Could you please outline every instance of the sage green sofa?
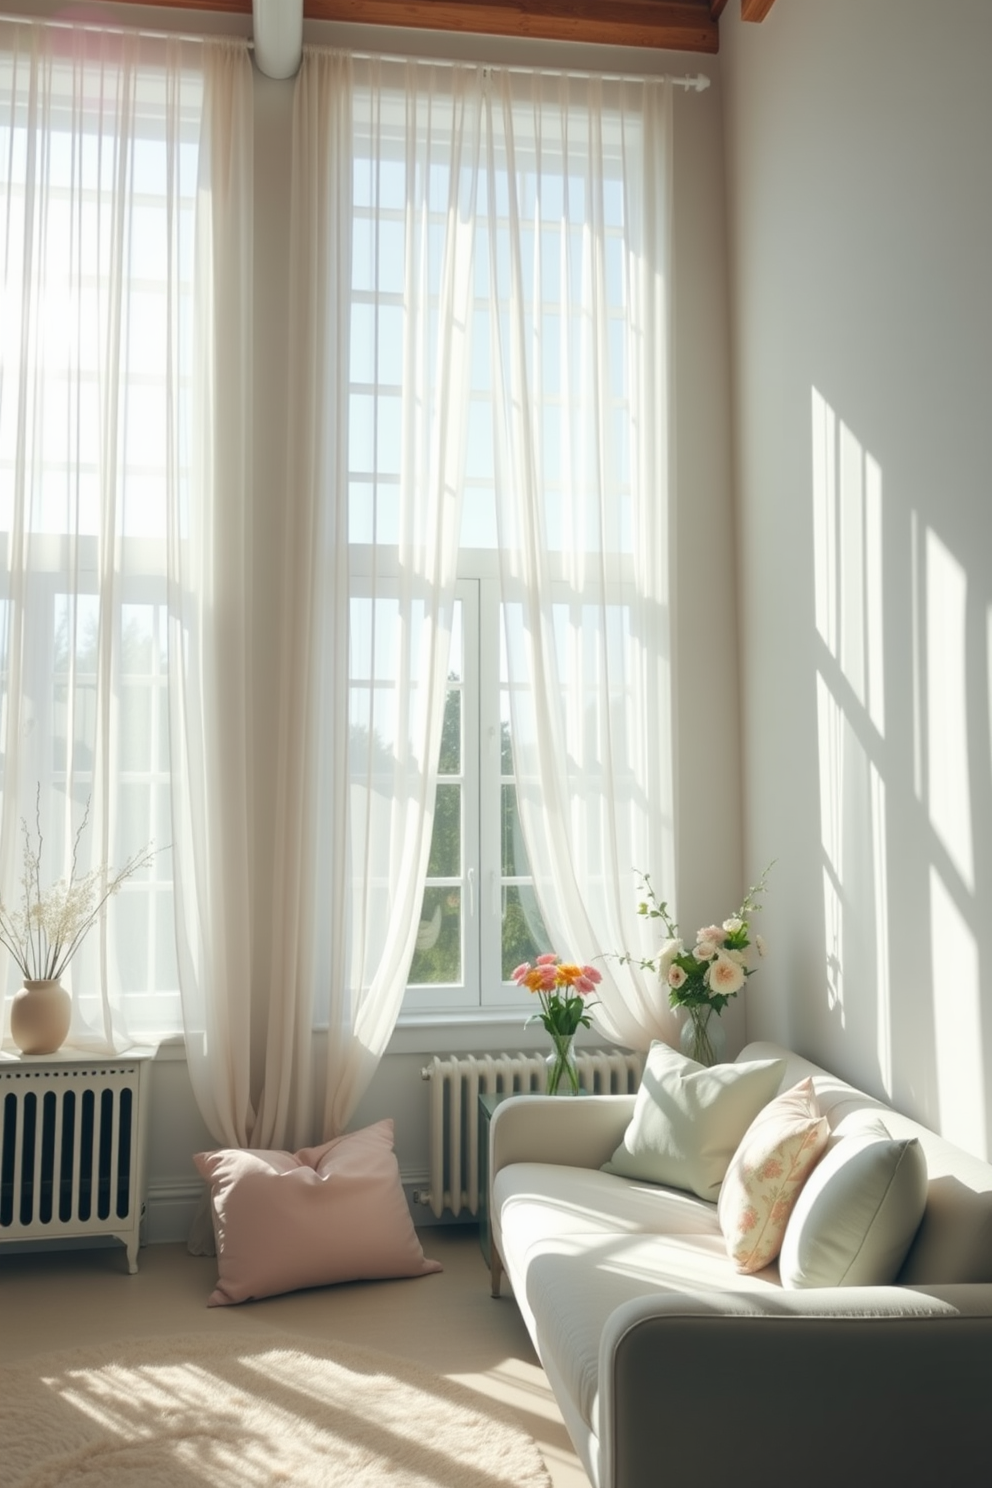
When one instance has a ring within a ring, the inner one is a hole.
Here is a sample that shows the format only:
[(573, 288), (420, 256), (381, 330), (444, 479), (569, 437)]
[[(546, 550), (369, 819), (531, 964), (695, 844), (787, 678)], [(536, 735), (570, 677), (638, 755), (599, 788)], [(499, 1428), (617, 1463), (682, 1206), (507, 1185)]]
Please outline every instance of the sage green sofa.
[(739, 1275), (728, 1256), (714, 1205), (688, 1193), (600, 1171), (623, 1138), (634, 1109), (634, 1096), (520, 1097), (496, 1108), (489, 1133), (494, 1296), (504, 1271), (593, 1488), (851, 1488), (970, 1488), (992, 1482), (992, 1167), (789, 1051), (765, 1043), (746, 1047), (739, 1060), (784, 1059), (783, 1091), (809, 1074), (832, 1131), (852, 1111), (875, 1111), (893, 1138), (918, 1137), (928, 1165), (925, 1213), (894, 1285), (789, 1290), (781, 1285), (776, 1262), (752, 1275)]

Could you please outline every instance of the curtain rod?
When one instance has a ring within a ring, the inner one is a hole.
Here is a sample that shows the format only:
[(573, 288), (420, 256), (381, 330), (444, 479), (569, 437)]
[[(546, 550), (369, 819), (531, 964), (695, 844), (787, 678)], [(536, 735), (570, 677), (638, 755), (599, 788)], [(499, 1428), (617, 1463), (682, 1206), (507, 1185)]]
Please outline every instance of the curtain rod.
[(520, 63), (488, 63), (478, 59), (462, 59), (442, 56), (383, 52), (337, 46), (325, 43), (309, 43), (305, 41), (303, 50), (315, 53), (343, 53), (366, 60), (375, 58), (391, 62), (420, 62), (440, 66), (473, 66), (525, 75), (564, 76), (579, 78), (597, 77), (609, 82), (632, 82), (655, 81), (666, 82), (689, 91), (703, 92), (710, 87), (711, 78), (704, 74), (673, 75), (669, 74), (603, 72), (572, 67), (530, 66)]

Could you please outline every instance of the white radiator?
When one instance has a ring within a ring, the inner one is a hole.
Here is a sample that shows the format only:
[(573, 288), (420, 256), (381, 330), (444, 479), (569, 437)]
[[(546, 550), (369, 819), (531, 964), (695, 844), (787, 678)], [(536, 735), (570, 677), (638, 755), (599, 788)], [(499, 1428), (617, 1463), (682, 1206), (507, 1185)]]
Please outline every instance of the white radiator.
[(105, 1060), (82, 1060), (77, 1058), (23, 1059), (0, 1064), (0, 1242), (92, 1236), (115, 1236), (126, 1246), (129, 1271), (136, 1272), (143, 1202), (148, 1056)]
[[(541, 1093), (545, 1089), (547, 1065), (543, 1054), (507, 1053), (495, 1055), (434, 1058), (422, 1071), (422, 1078), (431, 1084), (429, 1096), (429, 1188), (415, 1192), (415, 1200), (429, 1205), (437, 1218), (447, 1208), (457, 1217), (464, 1206), (473, 1215), (478, 1212), (479, 1196), (478, 1131), (478, 1097), (480, 1093)], [(582, 1090), (588, 1094), (629, 1093), (637, 1090), (644, 1065), (644, 1054), (615, 1050), (576, 1050), (576, 1058)]]

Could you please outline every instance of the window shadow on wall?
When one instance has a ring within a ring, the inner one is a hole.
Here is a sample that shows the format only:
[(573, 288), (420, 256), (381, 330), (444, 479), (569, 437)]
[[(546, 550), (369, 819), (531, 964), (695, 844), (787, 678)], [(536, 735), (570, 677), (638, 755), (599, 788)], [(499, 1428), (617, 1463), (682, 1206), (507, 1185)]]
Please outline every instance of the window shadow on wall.
[(967, 1149), (986, 1157), (990, 1143), (986, 1047), (992, 992), (988, 966), (989, 887), (980, 820), (989, 803), (992, 610), (969, 592), (968, 563), (919, 512), (902, 507), (886, 493), (882, 466), (814, 386), (811, 409), (819, 782), (827, 995), (831, 1017), (862, 1069), (870, 1068), (887, 1095)]

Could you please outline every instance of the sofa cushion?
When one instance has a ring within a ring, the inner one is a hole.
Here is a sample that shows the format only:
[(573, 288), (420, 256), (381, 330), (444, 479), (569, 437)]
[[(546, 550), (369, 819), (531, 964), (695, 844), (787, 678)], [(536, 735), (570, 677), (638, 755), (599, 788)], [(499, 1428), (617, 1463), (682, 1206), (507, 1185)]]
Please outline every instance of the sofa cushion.
[(783, 1238), (779, 1262), (782, 1285), (793, 1288), (888, 1284), (895, 1281), (925, 1210), (927, 1195), (927, 1165), (917, 1138), (894, 1139), (879, 1118), (858, 1113), (839, 1125), (837, 1136), (798, 1196)]
[(729, 1163), (753, 1117), (778, 1091), (785, 1063), (780, 1059), (704, 1067), (663, 1043), (655, 1041), (649, 1050), (632, 1117), (624, 1138), (602, 1170), (621, 1176), (688, 1190), (715, 1203)]
[(502, 1226), (510, 1214), (516, 1238), (534, 1239), (579, 1233), (692, 1235), (720, 1236), (716, 1206), (687, 1192), (620, 1178), (598, 1170), (543, 1163), (516, 1163), (501, 1169), (494, 1180), (492, 1199), (493, 1212)]
[(830, 1131), (826, 1118), (820, 1115), (811, 1077), (807, 1077), (764, 1107), (753, 1120), (731, 1161), (719, 1195), (718, 1216), (730, 1256), (740, 1273), (748, 1273), (763, 1269), (778, 1254), (792, 1208), (804, 1184), (825, 1149)]
[(608, 1320), (620, 1305), (653, 1293), (763, 1293), (781, 1293), (774, 1267), (756, 1275), (739, 1276), (728, 1257), (721, 1234), (668, 1236), (616, 1235), (606, 1244), (601, 1233), (572, 1233), (566, 1238), (547, 1237), (522, 1244), (513, 1215), (506, 1215), (506, 1266), (518, 1304), (550, 1378), (567, 1393), (586, 1425), (599, 1435), (599, 1347)]

